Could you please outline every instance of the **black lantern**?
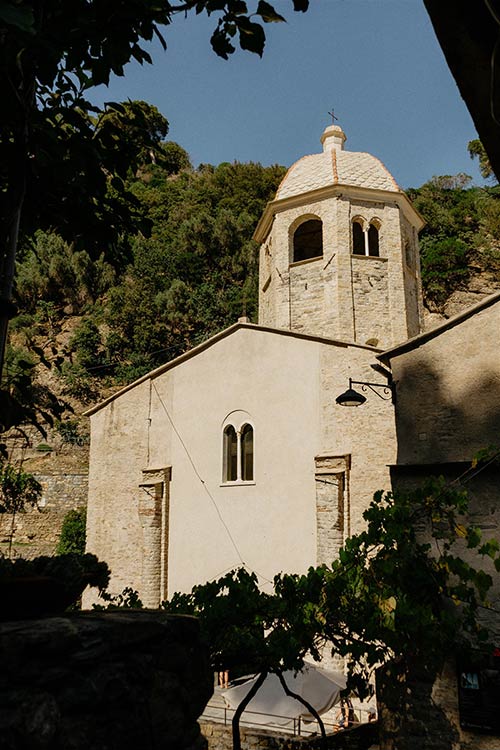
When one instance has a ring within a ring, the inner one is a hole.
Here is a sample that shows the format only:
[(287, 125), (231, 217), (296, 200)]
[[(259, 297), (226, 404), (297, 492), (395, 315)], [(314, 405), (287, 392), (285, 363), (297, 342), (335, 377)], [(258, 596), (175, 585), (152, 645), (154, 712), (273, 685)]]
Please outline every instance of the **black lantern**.
[(388, 384), (374, 383), (363, 381), (354, 381), (349, 377), (349, 388), (343, 393), (336, 398), (336, 403), (342, 406), (356, 407), (366, 403), (366, 397), (352, 388), (353, 384), (360, 385), (362, 391), (366, 392), (370, 390), (383, 400), (392, 400), (394, 404), (394, 385), (391, 381)]

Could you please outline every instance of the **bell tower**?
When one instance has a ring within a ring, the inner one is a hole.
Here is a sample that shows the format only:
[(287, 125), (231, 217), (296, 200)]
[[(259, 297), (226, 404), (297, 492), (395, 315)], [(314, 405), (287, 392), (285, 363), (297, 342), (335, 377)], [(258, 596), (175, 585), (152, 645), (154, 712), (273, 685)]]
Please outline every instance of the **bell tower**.
[(387, 349), (419, 333), (421, 329), (422, 303), (418, 240), (418, 233), (424, 222), (383, 164), (372, 154), (344, 151), (345, 134), (338, 125), (329, 125), (321, 136), (322, 152), (301, 158), (289, 169), (278, 189), (275, 199), (268, 204), (253, 236), (260, 244), (259, 301), (259, 324)]

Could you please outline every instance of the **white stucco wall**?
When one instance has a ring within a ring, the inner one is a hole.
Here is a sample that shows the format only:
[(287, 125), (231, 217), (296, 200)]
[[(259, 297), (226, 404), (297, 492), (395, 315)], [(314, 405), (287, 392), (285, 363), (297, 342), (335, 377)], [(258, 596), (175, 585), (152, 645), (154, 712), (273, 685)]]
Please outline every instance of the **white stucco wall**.
[[(362, 410), (336, 406), (335, 397), (347, 387), (349, 376), (373, 380), (374, 351), (366, 348), (337, 344), (244, 324), (158, 375), (144, 380), (96, 411), (91, 418), (91, 447), (89, 493), (88, 548), (111, 565), (113, 576), (111, 590), (120, 591), (125, 586), (144, 590), (144, 533), (139, 514), (144, 469), (172, 467), (169, 496), (168, 595), (213, 578), (243, 562), (264, 581), (280, 571), (299, 572), (316, 563), (316, 510), (315, 455), (353, 453), (350, 501), (351, 527), (359, 527), (361, 514), (375, 490), (387, 485), (386, 465), (394, 460), (392, 404), (372, 398)], [(222, 425), (232, 410), (248, 411), (255, 430), (255, 483), (239, 486), (222, 484)], [(386, 434), (383, 440), (378, 426), (383, 424)]]

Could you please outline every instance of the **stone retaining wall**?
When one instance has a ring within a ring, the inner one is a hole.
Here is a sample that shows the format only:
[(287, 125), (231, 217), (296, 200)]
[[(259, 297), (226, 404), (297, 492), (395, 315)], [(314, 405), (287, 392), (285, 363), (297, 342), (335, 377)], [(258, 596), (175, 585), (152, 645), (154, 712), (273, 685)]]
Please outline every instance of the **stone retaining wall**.
[[(319, 750), (321, 746), (320, 737), (316, 735), (307, 737), (287, 735), (256, 728), (240, 727), (241, 750)], [(377, 724), (375, 723), (366, 724), (341, 732), (327, 735), (328, 750), (366, 750), (376, 743), (377, 737)], [(232, 750), (232, 730), (230, 725), (201, 721), (200, 725), (202, 733), (208, 741), (208, 750)]]
[(197, 720), (214, 690), (206, 650), (200, 644), (198, 622), (192, 617), (179, 617), (151, 611), (82, 613), (29, 621), (5, 622), (0, 628), (0, 750), (205, 750), (207, 743), (201, 734)]
[[(88, 484), (88, 474), (55, 473), (53, 474), (33, 474), (42, 486), (42, 497), (38, 508), (28, 508), (25, 512), (17, 514), (14, 520), (13, 556), (31, 559), (39, 555), (53, 555), (59, 539), (63, 519), (69, 510), (87, 506)], [(0, 519), (0, 551), (6, 551), (12, 523), (12, 518), (10, 514), (1, 514)]]

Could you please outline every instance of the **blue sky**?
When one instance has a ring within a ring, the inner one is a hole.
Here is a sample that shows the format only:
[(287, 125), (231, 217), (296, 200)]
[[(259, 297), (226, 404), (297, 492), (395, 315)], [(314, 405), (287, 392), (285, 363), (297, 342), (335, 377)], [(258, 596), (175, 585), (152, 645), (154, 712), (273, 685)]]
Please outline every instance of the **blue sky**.
[(293, 13), (291, 0), (275, 0), (274, 5), (288, 19), (288, 23), (266, 25), (267, 43), (263, 58), (238, 50), (227, 62), (214, 55), (208, 42), (216, 21), (214, 16), (178, 16), (165, 31), (168, 47), (164, 53), (159, 44), (152, 44), (153, 66), (129, 64), (123, 78), (113, 78), (108, 89), (101, 87), (92, 97), (99, 105), (108, 100), (143, 99), (156, 106), (170, 121), (169, 138), (181, 144), (190, 154), (194, 165), (234, 160), (289, 165), (305, 154), (319, 152), (321, 132), (331, 121), (327, 113), (333, 106), (348, 139), (345, 148), (355, 151), (368, 151), (382, 160), (403, 188), (419, 186), (434, 175), (468, 173), (481, 185), (478, 169), (467, 153), (467, 143), (478, 135), (445, 61), (421, 0), (312, 0), (308, 13)]

